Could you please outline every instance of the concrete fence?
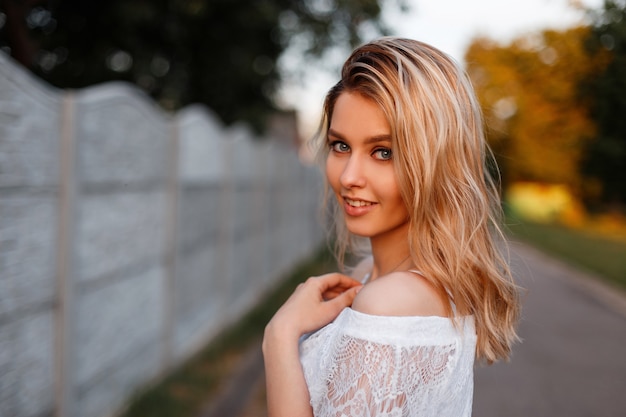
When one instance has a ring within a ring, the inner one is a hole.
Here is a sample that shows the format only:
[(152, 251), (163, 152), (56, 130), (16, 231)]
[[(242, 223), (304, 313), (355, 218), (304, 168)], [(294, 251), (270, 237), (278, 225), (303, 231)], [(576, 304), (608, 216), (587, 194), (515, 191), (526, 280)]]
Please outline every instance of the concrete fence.
[(139, 91), (126, 84), (113, 83), (73, 92), (56, 90), (40, 82), (0, 52), (0, 417), (62, 416), (95, 417), (114, 415), (132, 394), (186, 358), (249, 309), (276, 280), (323, 241), (317, 215), (321, 181), (316, 169), (300, 165), (295, 150), (286, 140), (256, 140), (243, 125), (225, 129), (207, 109), (191, 106), (173, 115), (165, 113)]

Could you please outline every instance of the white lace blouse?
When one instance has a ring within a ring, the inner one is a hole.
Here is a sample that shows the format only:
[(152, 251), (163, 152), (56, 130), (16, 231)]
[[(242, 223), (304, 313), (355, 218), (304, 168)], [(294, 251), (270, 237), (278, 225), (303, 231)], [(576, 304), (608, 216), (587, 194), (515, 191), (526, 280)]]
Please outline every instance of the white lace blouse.
[(449, 318), (431, 316), (427, 317), (373, 316), (346, 307), (333, 322), (302, 340), (300, 346), (300, 357), (315, 417), (419, 417), (433, 416), (442, 417), (471, 417), (473, 390), (473, 373), (476, 339), (473, 316), (459, 318), (458, 331)]

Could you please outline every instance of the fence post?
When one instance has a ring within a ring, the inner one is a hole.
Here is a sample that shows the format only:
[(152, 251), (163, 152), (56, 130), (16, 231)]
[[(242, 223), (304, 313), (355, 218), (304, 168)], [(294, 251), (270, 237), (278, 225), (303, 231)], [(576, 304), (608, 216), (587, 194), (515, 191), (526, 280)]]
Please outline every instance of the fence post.
[(163, 354), (162, 367), (164, 371), (169, 370), (174, 361), (175, 329), (176, 321), (174, 316), (176, 312), (175, 302), (176, 298), (176, 286), (178, 246), (178, 238), (177, 234), (178, 224), (179, 190), (179, 142), (179, 127), (178, 118), (174, 117), (169, 122), (169, 144), (166, 192), (165, 246), (164, 250), (165, 278), (165, 299), (163, 323)]
[(60, 417), (68, 417), (73, 415), (75, 402), (74, 393), (74, 382), (72, 366), (73, 361), (73, 355), (74, 303), (74, 275), (75, 269), (74, 248), (76, 203), (76, 180), (75, 176), (76, 158), (75, 133), (75, 101), (73, 92), (66, 92), (63, 96), (62, 100), (60, 146), (60, 169), (58, 219), (57, 276), (58, 283), (55, 342), (55, 383), (56, 415)]

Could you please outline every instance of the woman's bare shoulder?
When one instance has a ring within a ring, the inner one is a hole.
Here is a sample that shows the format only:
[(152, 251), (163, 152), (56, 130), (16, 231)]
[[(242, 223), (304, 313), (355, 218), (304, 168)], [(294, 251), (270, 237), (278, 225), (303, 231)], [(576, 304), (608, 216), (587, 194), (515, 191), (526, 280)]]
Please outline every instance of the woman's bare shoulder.
[(446, 311), (443, 300), (435, 289), (427, 280), (415, 273), (406, 271), (390, 273), (378, 278), (364, 286), (359, 292), (353, 302), (352, 308), (357, 311), (368, 314), (386, 316), (446, 316)]

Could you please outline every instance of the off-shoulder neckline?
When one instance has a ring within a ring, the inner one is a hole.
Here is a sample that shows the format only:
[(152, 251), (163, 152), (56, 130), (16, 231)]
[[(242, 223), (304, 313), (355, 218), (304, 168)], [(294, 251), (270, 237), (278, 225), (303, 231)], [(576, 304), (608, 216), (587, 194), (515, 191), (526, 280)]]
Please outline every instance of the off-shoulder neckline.
[(474, 317), (472, 316), (459, 316), (451, 317), (431, 315), (427, 316), (412, 315), (408, 316), (377, 315), (368, 313), (361, 312), (350, 307), (346, 307), (342, 312), (347, 310), (351, 313), (355, 315), (360, 316), (364, 318), (381, 319), (388, 319), (421, 320), (443, 320), (443, 321), (455, 319), (462, 319), (468, 317)]

